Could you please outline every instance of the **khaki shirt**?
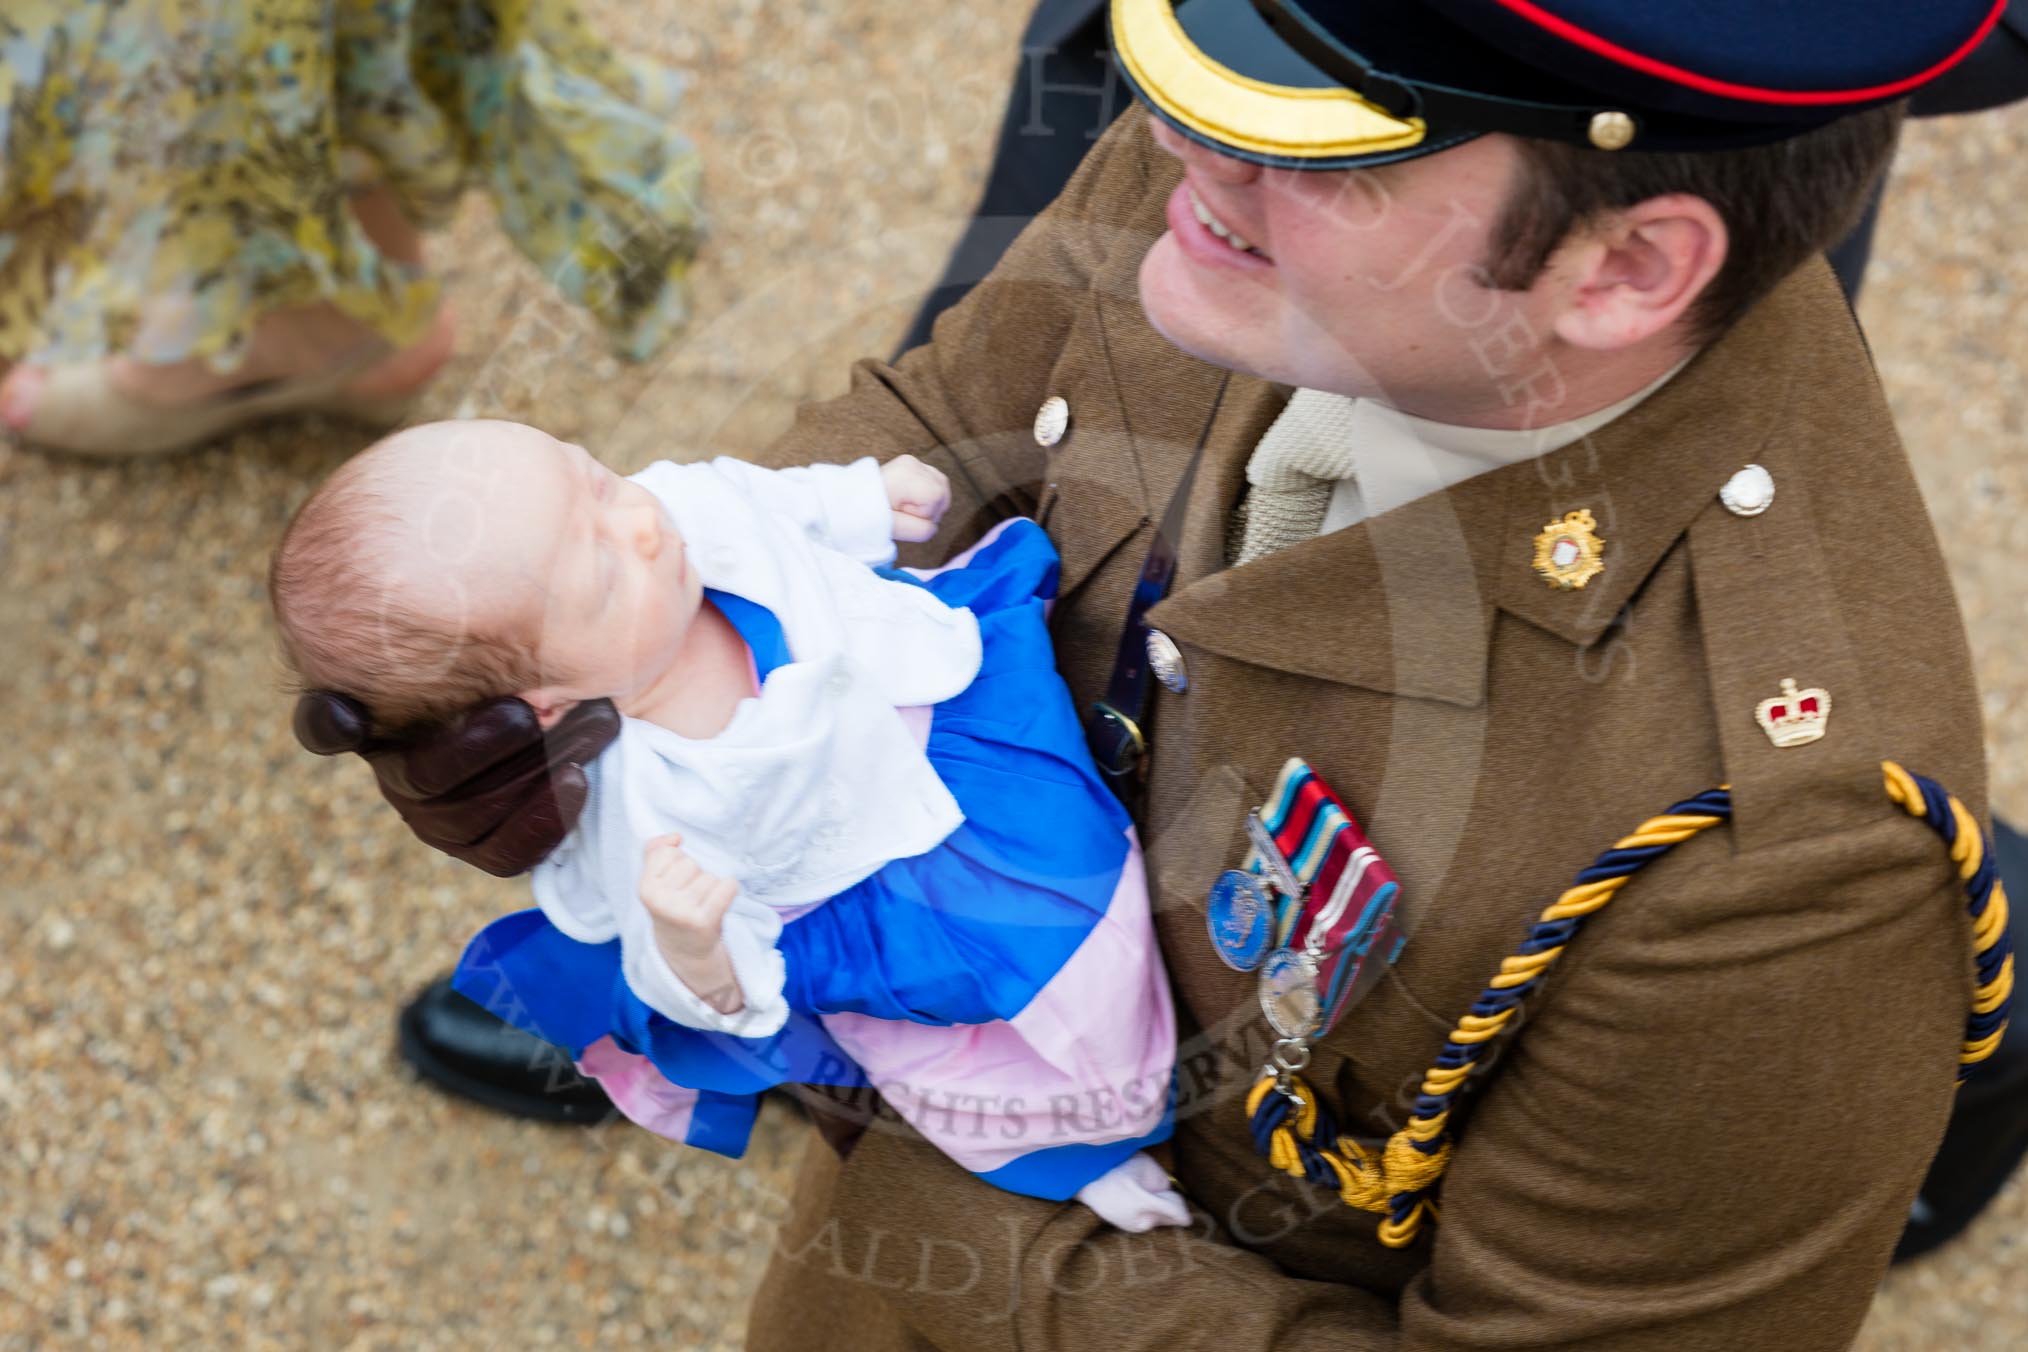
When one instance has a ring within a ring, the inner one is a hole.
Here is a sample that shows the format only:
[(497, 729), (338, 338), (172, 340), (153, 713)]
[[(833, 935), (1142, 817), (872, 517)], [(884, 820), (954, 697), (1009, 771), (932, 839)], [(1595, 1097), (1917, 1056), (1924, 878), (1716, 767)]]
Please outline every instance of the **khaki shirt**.
[[(1081, 705), (1102, 693), (1149, 539), (1209, 419), (1171, 594), (1150, 617), (1181, 646), (1190, 687), (1153, 699), (1151, 783), (1139, 822), (1181, 1025), (1174, 1173), (1201, 1215), (1197, 1230), (1121, 1235), (1083, 1209), (997, 1192), (892, 1123), (869, 1131), (844, 1163), (814, 1144), (750, 1322), (754, 1349), (1179, 1350), (1844, 1348), (1855, 1335), (1947, 1116), (1973, 975), (1963, 897), (1938, 838), (1885, 797), (1883, 757), (1938, 779), (1983, 815), (1982, 726), (1959, 616), (1934, 536), (1857, 329), (1826, 267), (1812, 262), (1654, 396), (1595, 435), (1232, 570), (1222, 552), (1247, 457), (1289, 392), (1194, 361), (1159, 338), (1142, 317), (1135, 278), (1178, 172), (1130, 117), (922, 350), (858, 369), (850, 394), (808, 410), (766, 458), (775, 464), (915, 452), (950, 471), (957, 497), (938, 549), (953, 550), (1010, 511), (1041, 517), (1065, 561), (1055, 621), (1060, 665)], [(1644, 870), (1582, 932), (1507, 1035), (1461, 1111), (1438, 1224), (1407, 1250), (1381, 1246), (1374, 1216), (1274, 1170), (1253, 1149), (1243, 1102), (1270, 1042), (1253, 981), (1214, 958), (1203, 918), (1208, 885), (1244, 854), (1243, 818), (1290, 755), (1303, 755), (1344, 798), (1401, 877), (1409, 944), (1383, 983), (1319, 1044), (1311, 1076), (1349, 1131), (1376, 1141), (1402, 1122), (1430, 1059), (1530, 923), (1600, 851), (1676, 801), (1729, 782), (1736, 814)], [(1530, 566), (1537, 532), (1579, 506), (1595, 513), (1606, 570), (1582, 590), (1554, 590)], [(1788, 678), (1832, 692), (1827, 736), (1777, 750), (1752, 715)], [(1750, 519), (1721, 507), (1717, 490), (1748, 461), (1772, 471), (1774, 506)], [(1050, 395), (1069, 402), (1069, 434), (1045, 450), (1030, 426)]]

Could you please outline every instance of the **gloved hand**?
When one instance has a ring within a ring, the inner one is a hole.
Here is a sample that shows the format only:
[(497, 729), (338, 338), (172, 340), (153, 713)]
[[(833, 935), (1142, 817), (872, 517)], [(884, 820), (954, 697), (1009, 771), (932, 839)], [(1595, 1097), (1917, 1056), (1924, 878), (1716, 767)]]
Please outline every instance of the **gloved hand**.
[(542, 730), (531, 707), (518, 698), (503, 697), (471, 709), (457, 721), (399, 740), (372, 737), (367, 709), (347, 696), (316, 690), (298, 697), (292, 726), (301, 745), (317, 755), (357, 752), (373, 769), (381, 792), (421, 842), (502, 878), (525, 872), (550, 854), (569, 833), (583, 807), (588, 789), (582, 769), (618, 736), (621, 718), (609, 700), (580, 702), (549, 731)]
[(841, 1160), (847, 1159), (883, 1107), (870, 1085), (847, 1087), (824, 1085), (792, 1084), (785, 1087), (801, 1107), (818, 1134)]

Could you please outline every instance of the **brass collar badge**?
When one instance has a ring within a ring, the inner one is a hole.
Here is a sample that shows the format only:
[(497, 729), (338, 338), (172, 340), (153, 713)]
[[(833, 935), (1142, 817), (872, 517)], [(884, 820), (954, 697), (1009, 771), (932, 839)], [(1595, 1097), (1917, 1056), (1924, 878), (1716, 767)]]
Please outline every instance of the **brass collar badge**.
[(1588, 508), (1580, 508), (1548, 523), (1534, 539), (1533, 568), (1553, 587), (1566, 590), (1580, 589), (1604, 570), (1602, 556), (1604, 540), (1596, 533), (1594, 516)]

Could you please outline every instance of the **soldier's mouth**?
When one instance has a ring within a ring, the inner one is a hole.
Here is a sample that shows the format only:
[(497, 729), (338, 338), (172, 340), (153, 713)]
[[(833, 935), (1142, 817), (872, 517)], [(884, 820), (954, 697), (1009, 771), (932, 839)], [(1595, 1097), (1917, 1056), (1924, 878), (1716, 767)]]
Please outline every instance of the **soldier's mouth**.
[(1262, 258), (1267, 257), (1263, 252), (1229, 227), (1216, 216), (1191, 187), (1186, 183), (1185, 189), (1190, 207), (1197, 220), (1205, 227), (1208, 232), (1228, 246), (1239, 252)]

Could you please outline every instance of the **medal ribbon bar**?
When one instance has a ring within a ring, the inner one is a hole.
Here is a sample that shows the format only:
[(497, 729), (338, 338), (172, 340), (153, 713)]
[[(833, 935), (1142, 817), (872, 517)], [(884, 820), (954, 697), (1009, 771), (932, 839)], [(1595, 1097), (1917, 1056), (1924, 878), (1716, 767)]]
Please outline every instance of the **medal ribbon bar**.
[(1292, 950), (1315, 980), (1316, 1036), (1330, 1028), (1376, 982), (1379, 972), (1396, 958), (1405, 939), (1396, 914), (1399, 880), (1333, 790), (1299, 757), (1286, 761), (1260, 814), (1250, 814), (1248, 828), (1254, 847), (1247, 860), (1249, 870), (1275, 878), (1286, 894), (1285, 873), (1302, 885), (1299, 891), (1285, 897), (1275, 935), (1276, 948)]

